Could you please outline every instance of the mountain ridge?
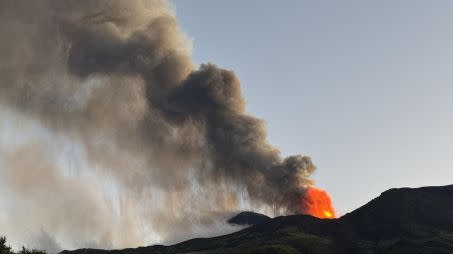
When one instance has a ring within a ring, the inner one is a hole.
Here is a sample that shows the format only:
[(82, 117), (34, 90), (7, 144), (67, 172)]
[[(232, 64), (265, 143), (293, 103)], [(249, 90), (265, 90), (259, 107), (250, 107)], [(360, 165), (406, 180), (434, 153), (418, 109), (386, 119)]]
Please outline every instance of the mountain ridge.
[(60, 254), (132, 254), (203, 253), (318, 253), (418, 253), (453, 253), (453, 185), (445, 186), (432, 186), (417, 188), (397, 188), (389, 189), (359, 208), (336, 219), (320, 219), (305, 215), (279, 216), (231, 234), (210, 238), (196, 238), (169, 246), (158, 245), (120, 250), (110, 250), (82, 249), (71, 251), (64, 251)]

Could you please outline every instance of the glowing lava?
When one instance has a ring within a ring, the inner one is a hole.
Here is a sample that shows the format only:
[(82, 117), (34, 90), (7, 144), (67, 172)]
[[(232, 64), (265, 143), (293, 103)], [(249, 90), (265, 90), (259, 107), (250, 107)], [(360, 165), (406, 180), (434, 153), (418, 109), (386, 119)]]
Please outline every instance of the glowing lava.
[(315, 217), (322, 218), (336, 218), (335, 213), (330, 197), (326, 191), (312, 187), (308, 187), (305, 192), (301, 198), (301, 212)]

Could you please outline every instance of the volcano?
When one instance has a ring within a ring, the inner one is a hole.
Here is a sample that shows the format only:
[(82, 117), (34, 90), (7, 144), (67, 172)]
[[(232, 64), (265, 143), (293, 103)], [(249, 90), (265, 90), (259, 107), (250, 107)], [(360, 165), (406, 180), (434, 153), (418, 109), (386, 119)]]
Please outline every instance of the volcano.
[(234, 225), (245, 226), (255, 225), (269, 221), (271, 218), (265, 215), (249, 211), (245, 211), (236, 215), (228, 220), (227, 223)]
[[(91, 249), (83, 249), (71, 251), (64, 251), (60, 254), (122, 254), (139, 253), (156, 254), (179, 253), (306, 253), (310, 254), (347, 253), (453, 253), (453, 185), (448, 186), (390, 189), (360, 208), (337, 219), (322, 219), (307, 215), (282, 216), (267, 220), (232, 234), (212, 238), (194, 239), (171, 246), (153, 246), (134, 249), (116, 250), (111, 251)], [(256, 214), (251, 217), (257, 218)]]

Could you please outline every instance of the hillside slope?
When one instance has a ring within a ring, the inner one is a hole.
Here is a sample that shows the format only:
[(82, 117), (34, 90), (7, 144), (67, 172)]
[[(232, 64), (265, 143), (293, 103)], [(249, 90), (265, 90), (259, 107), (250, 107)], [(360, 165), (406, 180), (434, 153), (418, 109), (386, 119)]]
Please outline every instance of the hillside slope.
[(338, 219), (324, 220), (304, 215), (298, 215), (278, 217), (258, 224), (235, 233), (214, 238), (194, 239), (170, 246), (153, 246), (111, 251), (91, 249), (83, 249), (72, 251), (65, 251), (61, 254), (153, 254), (176, 253), (296, 253), (314, 254), (323, 253), (377, 253), (453, 253), (453, 185), (440, 187), (406, 188), (388, 190), (362, 207)]
[(269, 221), (271, 218), (265, 215), (248, 211), (244, 211), (236, 215), (228, 220), (227, 223), (234, 225), (246, 226), (250, 226), (258, 224)]

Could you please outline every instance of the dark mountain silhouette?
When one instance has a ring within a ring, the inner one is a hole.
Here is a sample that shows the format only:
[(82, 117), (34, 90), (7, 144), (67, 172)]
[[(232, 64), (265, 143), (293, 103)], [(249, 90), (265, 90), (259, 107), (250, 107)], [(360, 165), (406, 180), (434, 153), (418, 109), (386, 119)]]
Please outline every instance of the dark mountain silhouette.
[(236, 225), (240, 225), (249, 226), (258, 224), (269, 221), (271, 218), (265, 215), (249, 211), (245, 211), (236, 215), (228, 220), (227, 223)]
[[(360, 208), (337, 219), (319, 219), (305, 215), (282, 216), (262, 222), (232, 234), (211, 238), (202, 238), (194, 239), (170, 246), (154, 246), (111, 251), (90, 249), (83, 249), (72, 251), (65, 251), (61, 254), (154, 254), (177, 253), (311, 253), (345, 253), (349, 254), (360, 253), (375, 254), (394, 253), (453, 253), (453, 185), (448, 186), (434, 187), (390, 189)], [(251, 214), (247, 218), (258, 218), (257, 214)]]

